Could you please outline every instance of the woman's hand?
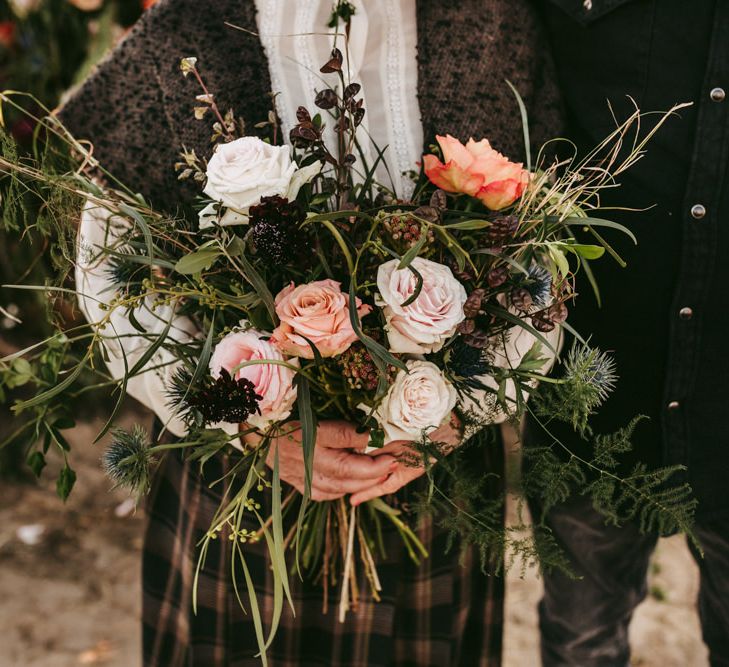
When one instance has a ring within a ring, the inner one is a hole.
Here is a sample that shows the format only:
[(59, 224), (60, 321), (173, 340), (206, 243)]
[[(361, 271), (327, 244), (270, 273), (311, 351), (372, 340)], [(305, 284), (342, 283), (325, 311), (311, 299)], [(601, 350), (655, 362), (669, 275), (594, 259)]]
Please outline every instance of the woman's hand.
[[(399, 464), (393, 455), (385, 452), (376, 457), (364, 455), (369, 439), (368, 433), (358, 434), (353, 425), (344, 421), (324, 421), (319, 424), (314, 455), (311, 498), (316, 501), (335, 500), (347, 494), (354, 494), (373, 487), (387, 479), (388, 475), (396, 469)], [(282, 479), (303, 493), (305, 486), (303, 447), (301, 441), (302, 431), (297, 421), (284, 424), (285, 434), (273, 439), (266, 463), (272, 469), (276, 448), (279, 454), (279, 472)]]
[[(415, 452), (410, 441), (395, 441), (388, 444), (371, 457), (376, 460), (384, 455), (389, 458), (393, 456), (397, 457), (397, 462), (392, 471), (386, 479), (378, 482), (369, 488), (353, 493), (350, 502), (354, 506), (381, 496), (392, 494), (424, 474), (425, 468), (421, 465), (414, 465)], [(431, 433), (430, 437), (433, 442), (444, 443), (455, 449), (460, 443), (462, 435), (459, 423), (454, 415), (450, 422)]]

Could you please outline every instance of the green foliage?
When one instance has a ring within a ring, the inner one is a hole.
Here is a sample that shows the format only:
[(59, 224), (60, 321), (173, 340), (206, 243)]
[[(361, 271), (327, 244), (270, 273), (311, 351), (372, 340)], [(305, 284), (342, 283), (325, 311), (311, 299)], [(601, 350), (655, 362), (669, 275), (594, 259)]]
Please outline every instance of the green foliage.
[(522, 482), (525, 495), (538, 498), (543, 516), (534, 518), (542, 524), (551, 508), (568, 500), (576, 493), (590, 497), (594, 507), (604, 516), (607, 523), (618, 525), (635, 521), (642, 532), (653, 532), (663, 536), (683, 531), (693, 540), (692, 530), (693, 518), (697, 504), (688, 483), (674, 483), (675, 477), (685, 469), (681, 466), (671, 466), (650, 470), (643, 464), (636, 464), (628, 475), (621, 473), (622, 460), (632, 449), (631, 438), (642, 417), (636, 417), (627, 425), (610, 434), (588, 435), (585, 444), (590, 456), (579, 456), (551, 435), (545, 426), (541, 425), (550, 445), (525, 449), (526, 467)]
[(575, 342), (564, 364), (563, 372), (559, 382), (544, 384), (532, 398), (532, 405), (536, 414), (548, 419), (555, 419), (569, 423), (582, 436), (590, 431), (588, 423), (589, 418), (604, 402), (614, 387), (617, 380), (614, 362), (608, 355), (597, 349)]

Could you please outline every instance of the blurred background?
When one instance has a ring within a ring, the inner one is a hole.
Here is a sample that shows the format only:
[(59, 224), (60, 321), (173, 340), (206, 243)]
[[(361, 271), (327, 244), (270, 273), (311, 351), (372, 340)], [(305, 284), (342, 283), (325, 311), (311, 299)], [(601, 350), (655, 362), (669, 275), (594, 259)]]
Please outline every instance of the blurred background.
[[(106, 406), (83, 404), (70, 407), (77, 425), (63, 432), (73, 451), (73, 465), (79, 480), (66, 504), (56, 496), (55, 480), (63, 458), (50, 455), (38, 481), (26, 464), (27, 438), (18, 436), (9, 407), (26, 392), (21, 373), (15, 372), (11, 381), (0, 376), (0, 638), (0, 667), (73, 667), (79, 665), (140, 666), (140, 556), (144, 516), (124, 494), (112, 490), (99, 465), (105, 442), (91, 444), (103, 423), (101, 416)], [(0, 0), (0, 89), (30, 91), (46, 108), (54, 108), (155, 0)], [(638, 610), (632, 625), (633, 665), (643, 667), (707, 667), (695, 606), (699, 575), (682, 537), (661, 540), (650, 571), (649, 597)], [(505, 667), (539, 666), (536, 607), (542, 587), (535, 570), (515, 564), (508, 576), (505, 642)], [(52, 271), (48, 242), (30, 226), (11, 230), (0, 227), (0, 284), (43, 284)], [(44, 338), (47, 302), (42, 293), (0, 288), (0, 358)], [(30, 149), (34, 128), (27, 118), (6, 113), (5, 123), (21, 146)], [(150, 422), (150, 415), (130, 401), (119, 420), (125, 425)], [(508, 432), (507, 443), (513, 472), (519, 469), (517, 436)], [(509, 503), (510, 522), (516, 523), (515, 502)], [(30, 111), (38, 113), (41, 107), (30, 105)]]

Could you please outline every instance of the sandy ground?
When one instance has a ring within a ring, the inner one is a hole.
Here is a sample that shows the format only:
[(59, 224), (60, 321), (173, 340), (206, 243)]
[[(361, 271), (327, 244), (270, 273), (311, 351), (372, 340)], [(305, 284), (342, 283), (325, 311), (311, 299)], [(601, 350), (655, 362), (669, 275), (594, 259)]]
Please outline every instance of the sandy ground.
[[(98, 466), (103, 444), (91, 445), (95, 433), (92, 426), (81, 426), (72, 434), (79, 482), (65, 507), (56, 497), (49, 474), (39, 486), (3, 483), (0, 491), (0, 667), (74, 667), (84, 665), (104, 665), (108, 667), (139, 667), (140, 634), (138, 621), (140, 610), (139, 582), (142, 515), (131, 511), (123, 493), (113, 492)], [(683, 540), (678, 537), (660, 542), (651, 574), (652, 595), (638, 610), (630, 633), (636, 667), (704, 667), (708, 665), (694, 606), (698, 584), (697, 571)], [(508, 579), (505, 648), (505, 667), (539, 666), (536, 624), (536, 603), (540, 595), (540, 581), (532, 570), (523, 580), (515, 568)]]

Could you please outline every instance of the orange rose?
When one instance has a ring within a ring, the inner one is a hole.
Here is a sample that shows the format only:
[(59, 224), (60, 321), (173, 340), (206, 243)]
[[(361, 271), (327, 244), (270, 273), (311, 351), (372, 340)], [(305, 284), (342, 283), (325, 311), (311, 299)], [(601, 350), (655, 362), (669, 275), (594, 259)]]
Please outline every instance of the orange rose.
[(514, 163), (490, 146), (489, 142), (484, 139), (478, 142), (471, 138), (465, 146), (451, 135), (436, 137), (443, 153), (445, 165), (435, 155), (423, 155), (424, 173), (434, 185), (448, 192), (468, 194), (479, 199), (487, 207), (492, 210), (499, 210), (513, 204), (522, 194), (530, 176), (521, 163)]

